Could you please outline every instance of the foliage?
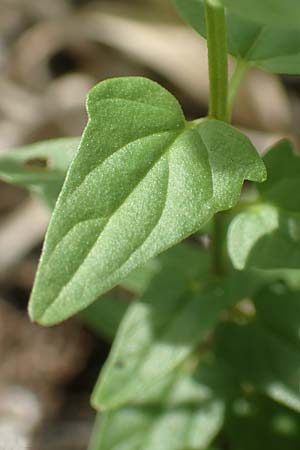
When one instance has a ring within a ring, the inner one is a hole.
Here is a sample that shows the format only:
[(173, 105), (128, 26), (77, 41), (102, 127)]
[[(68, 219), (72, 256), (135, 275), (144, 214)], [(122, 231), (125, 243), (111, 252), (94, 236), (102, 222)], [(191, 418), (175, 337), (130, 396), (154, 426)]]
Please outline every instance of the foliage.
[(229, 253), (235, 266), (240, 269), (246, 267), (253, 267), (261, 269), (299, 269), (300, 247), (300, 228), (299, 217), (300, 206), (299, 197), (294, 194), (300, 191), (299, 171), (300, 167), (300, 158), (294, 154), (291, 144), (287, 141), (283, 141), (273, 147), (266, 155), (264, 159), (269, 174), (268, 181), (259, 188), (259, 199), (254, 205), (250, 205), (233, 219), (229, 229), (228, 238)]
[[(44, 326), (56, 324), (78, 312), (77, 318), (113, 343), (110, 355), (102, 370), (92, 395), (92, 405), (99, 411), (89, 450), (208, 450), (228, 448), (238, 450), (267, 448), (294, 449), (299, 441), (300, 418), (299, 365), (300, 337), (300, 160), (289, 141), (281, 141), (268, 151), (262, 160), (247, 137), (229, 124), (232, 106), (241, 80), (251, 65), (276, 73), (300, 73), (300, 8), (298, 0), (173, 0), (179, 12), (208, 42), (210, 73), (210, 113), (207, 117), (187, 122), (179, 104), (172, 94), (154, 82), (140, 77), (118, 78), (101, 82), (89, 93), (87, 105), (89, 120), (81, 141), (75, 138), (40, 143), (2, 154), (0, 158), (0, 176), (5, 180), (28, 188), (54, 209), (30, 301), (30, 317)], [(226, 44), (229, 53), (236, 57), (236, 71), (228, 85)], [(209, 233), (211, 245), (206, 249), (190, 235)], [(249, 195), (239, 202), (244, 180), (255, 182), (247, 185)]]
[(78, 152), (74, 159), (55, 209), (46, 237), (46, 241), (31, 300), (30, 314), (34, 320), (47, 325), (59, 322), (93, 302), (97, 297), (113, 287), (138, 265), (194, 233), (218, 211), (228, 209), (237, 203), (244, 179), (263, 181), (265, 177), (265, 169), (249, 140), (235, 129), (220, 121), (206, 120), (196, 124), (184, 122), (182, 111), (174, 97), (152, 81), (134, 77), (104, 81), (94, 88), (88, 97), (88, 108), (90, 119)]

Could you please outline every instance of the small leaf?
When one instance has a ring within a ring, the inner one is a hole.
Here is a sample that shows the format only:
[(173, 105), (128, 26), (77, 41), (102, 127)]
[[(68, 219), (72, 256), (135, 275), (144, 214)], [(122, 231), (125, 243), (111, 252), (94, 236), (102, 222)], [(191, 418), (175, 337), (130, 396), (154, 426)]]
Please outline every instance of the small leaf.
[[(92, 397), (93, 404), (97, 409), (105, 410), (118, 407), (129, 402), (143, 402), (155, 385), (173, 372), (191, 353), (200, 342), (213, 328), (219, 319), (224, 309), (233, 302), (225, 287), (222, 283), (212, 282), (205, 286), (195, 286), (195, 281), (186, 276), (180, 265), (176, 267), (167, 263), (164, 269), (153, 281), (142, 299), (131, 306), (123, 319), (110, 355), (100, 376)], [(211, 265), (207, 264), (206, 269), (200, 265), (197, 278), (206, 278)], [(199, 253), (199, 262), (203, 258)], [(184, 259), (181, 264), (187, 264)], [(196, 288), (199, 292), (193, 293)]]
[[(231, 259), (235, 267), (240, 270), (251, 267), (267, 270), (282, 269), (300, 269), (300, 207), (299, 196), (294, 194), (300, 190), (300, 179), (299, 175), (300, 165), (300, 158), (293, 154), (292, 147), (286, 140), (276, 145), (264, 158), (269, 175), (268, 180), (263, 187), (259, 188), (262, 203), (248, 208), (234, 218), (229, 228), (228, 237), (228, 248)], [(289, 274), (283, 273), (284, 277)]]
[(60, 138), (62, 139), (51, 140), (30, 145), (20, 148), (0, 153), (0, 178), (7, 182), (23, 187), (25, 187), (41, 197), (51, 208), (53, 208), (64, 181), (67, 171), (79, 145), (80, 138)]
[(299, 354), (300, 348), (300, 341), (299, 330), (300, 324), (299, 293), (290, 293), (280, 285), (276, 290), (276, 286), (272, 289), (263, 290), (254, 300), (258, 318), (252, 323), (247, 325), (225, 324), (217, 334), (217, 354), (221, 362), (226, 361), (239, 377), (242, 386), (246, 389), (253, 389), (266, 394), (275, 400), (295, 410), (300, 412), (300, 392), (299, 388), (300, 366)]
[(246, 267), (253, 267), (259, 269), (300, 269), (300, 214), (286, 212), (268, 204), (262, 204), (257, 206), (250, 208), (245, 212), (238, 214), (233, 220), (230, 226), (228, 234), (228, 248), (229, 254), (234, 265), (237, 269), (242, 270)]
[[(224, 396), (225, 392), (220, 391), (221, 383), (224, 387), (223, 372), (217, 368), (200, 368), (193, 374), (182, 374), (174, 376), (170, 379), (169, 384), (161, 393), (159, 403), (129, 407), (99, 415), (96, 423), (89, 450), (116, 450), (120, 448), (127, 450), (180, 450), (185, 449), (204, 450), (214, 439), (220, 430), (223, 424), (225, 408)], [(215, 378), (219, 378), (217, 386), (213, 385)]]
[[(277, 73), (296, 74), (300, 73), (300, 34), (299, 27), (294, 28), (283, 28), (276, 25), (264, 24), (251, 20), (249, 16), (243, 18), (229, 10), (226, 15), (228, 36), (228, 52), (239, 59), (247, 62), (249, 66), (255, 66), (270, 72)], [(206, 38), (205, 14), (203, 4), (203, 0), (173, 0), (182, 18), (204, 37)]]
[(121, 78), (102, 82), (91, 91), (88, 101), (90, 119), (78, 152), (73, 162), (51, 221), (30, 303), (31, 318), (45, 325), (57, 323), (86, 307), (102, 294), (116, 285), (132, 271), (152, 257), (194, 233), (218, 211), (229, 209), (237, 203), (244, 180), (262, 181), (266, 178), (264, 165), (248, 139), (238, 131), (222, 122), (206, 120), (197, 125), (185, 123), (181, 108), (173, 96), (154, 82), (141, 78)]

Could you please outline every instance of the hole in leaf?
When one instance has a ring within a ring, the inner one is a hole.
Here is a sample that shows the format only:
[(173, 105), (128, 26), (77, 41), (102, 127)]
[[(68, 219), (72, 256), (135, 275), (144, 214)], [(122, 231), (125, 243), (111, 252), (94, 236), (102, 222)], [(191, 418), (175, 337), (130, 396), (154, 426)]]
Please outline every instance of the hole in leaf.
[(33, 158), (28, 160), (24, 163), (25, 167), (31, 170), (38, 171), (44, 171), (48, 169), (49, 169), (49, 160), (46, 158)]

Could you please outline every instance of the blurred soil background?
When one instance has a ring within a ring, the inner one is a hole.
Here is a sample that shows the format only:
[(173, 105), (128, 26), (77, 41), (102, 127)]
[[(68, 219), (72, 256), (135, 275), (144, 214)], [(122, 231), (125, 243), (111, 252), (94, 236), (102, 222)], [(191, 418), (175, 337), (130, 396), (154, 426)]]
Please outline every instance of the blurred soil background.
[[(86, 123), (85, 98), (88, 91), (95, 83), (108, 77), (135, 75), (150, 77), (168, 88), (180, 101), (189, 119), (197, 118), (207, 113), (208, 87), (206, 43), (178, 19), (170, 0), (111, 0), (107, 1), (69, 0), (0, 0), (0, 152), (47, 138), (80, 135)], [(109, 349), (109, 344), (86, 329), (75, 318), (57, 327), (45, 329), (30, 323), (26, 310), (43, 238), (49, 217), (47, 209), (21, 189), (0, 182), (0, 450), (10, 450), (28, 448), (35, 450), (85, 450), (90, 432), (94, 414), (89, 405), (89, 394)], [(246, 131), (261, 152), (282, 136), (291, 136), (297, 143), (300, 123), (300, 77), (280, 78), (254, 70), (249, 73), (243, 84), (235, 108), (234, 123)]]

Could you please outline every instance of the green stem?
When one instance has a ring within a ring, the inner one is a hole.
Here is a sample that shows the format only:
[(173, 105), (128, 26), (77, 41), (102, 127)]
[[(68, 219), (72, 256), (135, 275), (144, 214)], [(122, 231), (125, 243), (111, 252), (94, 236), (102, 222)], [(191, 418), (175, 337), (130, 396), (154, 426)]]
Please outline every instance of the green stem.
[(232, 112), (237, 93), (249, 67), (247, 61), (246, 61), (242, 59), (238, 59), (236, 65), (235, 70), (229, 84), (228, 101), (227, 112), (227, 116), (229, 120), (231, 120)]
[[(209, 117), (224, 121), (228, 121), (227, 111), (228, 93), (228, 68), (227, 41), (226, 22), (224, 9), (218, 0), (205, 0), (205, 8), (208, 52), (209, 74), (210, 84)], [(222, 217), (219, 213), (214, 216), (213, 249), (213, 271), (218, 276), (222, 276), (225, 271), (223, 267), (223, 244)]]
[(224, 7), (220, 4), (219, 0), (205, 0), (205, 7), (208, 53), (210, 88), (209, 112), (209, 116), (218, 120), (227, 121), (227, 109), (228, 87), (228, 68), (227, 45), (227, 39), (225, 13)]

